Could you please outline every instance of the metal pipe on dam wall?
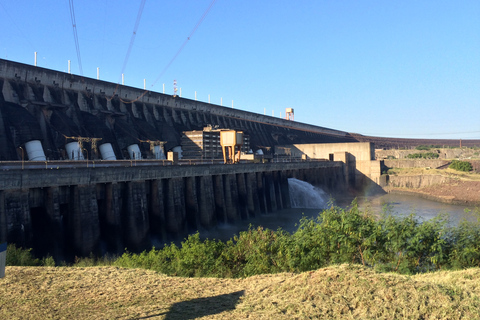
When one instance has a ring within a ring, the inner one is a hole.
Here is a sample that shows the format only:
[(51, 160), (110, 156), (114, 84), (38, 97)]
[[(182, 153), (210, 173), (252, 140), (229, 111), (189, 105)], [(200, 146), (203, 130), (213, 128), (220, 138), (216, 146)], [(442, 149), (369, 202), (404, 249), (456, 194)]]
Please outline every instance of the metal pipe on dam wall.
[(0, 182), (0, 242), (6, 241), (31, 248), (39, 255), (49, 254), (60, 260), (69, 255), (85, 256), (92, 252), (100, 253), (102, 243), (108, 252), (119, 253), (126, 247), (133, 252), (149, 248), (152, 238), (167, 240), (186, 236), (191, 231), (211, 228), (220, 223), (234, 223), (239, 220), (290, 207), (290, 198), (288, 190), (288, 177), (297, 178), (332, 191), (345, 189), (343, 162), (304, 162), (297, 163), (179, 166), (167, 166), (57, 169), (8, 170), (1, 172), (4, 178)]

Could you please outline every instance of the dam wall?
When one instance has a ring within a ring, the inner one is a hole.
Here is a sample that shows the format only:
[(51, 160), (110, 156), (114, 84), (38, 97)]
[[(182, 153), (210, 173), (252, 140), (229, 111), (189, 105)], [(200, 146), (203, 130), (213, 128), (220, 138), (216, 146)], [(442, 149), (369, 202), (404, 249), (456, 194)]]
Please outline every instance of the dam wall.
[[(66, 144), (73, 141), (72, 138), (95, 138), (98, 145), (110, 143), (117, 159), (129, 159), (127, 149), (134, 144), (138, 144), (143, 158), (150, 158), (154, 156), (147, 141), (163, 141), (166, 152), (181, 144), (182, 131), (201, 130), (207, 126), (223, 129), (241, 130), (250, 137), (250, 144), (253, 150), (261, 149), (267, 151), (280, 144), (350, 142), (358, 141), (347, 132), (316, 126), (179, 97), (136, 88), (0, 59), (0, 161), (11, 160), (20, 160), (27, 155), (22, 152), (26, 142), (37, 140), (41, 142), (46, 158), (50, 160), (63, 160), (70, 156), (66, 150)], [(84, 156), (91, 159), (99, 158), (96, 148), (89, 149), (85, 144)]]
[(343, 162), (312, 161), (310, 162), (221, 165), (208, 165), (124, 167), (85, 167), (36, 169), (24, 170), (17, 169), (3, 170), (0, 182), (0, 242), (6, 241), (34, 249), (35, 254), (42, 256), (49, 254), (60, 260), (67, 256), (85, 256), (91, 253), (120, 253), (126, 248), (133, 252), (148, 248), (155, 241), (167, 241), (180, 238), (196, 230), (207, 230), (219, 224), (235, 222), (290, 207), (290, 199), (287, 179), (292, 177), (323, 187), (331, 192), (344, 190), (346, 185)]

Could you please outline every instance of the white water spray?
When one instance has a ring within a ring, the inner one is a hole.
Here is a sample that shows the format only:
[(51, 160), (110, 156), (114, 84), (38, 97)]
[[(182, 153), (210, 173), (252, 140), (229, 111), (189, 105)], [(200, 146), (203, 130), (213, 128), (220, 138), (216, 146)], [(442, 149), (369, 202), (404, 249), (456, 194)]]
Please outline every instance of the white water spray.
[(294, 208), (304, 208), (321, 209), (325, 209), (328, 203), (329, 197), (323, 190), (312, 185), (306, 182), (293, 178), (288, 179), (291, 207)]

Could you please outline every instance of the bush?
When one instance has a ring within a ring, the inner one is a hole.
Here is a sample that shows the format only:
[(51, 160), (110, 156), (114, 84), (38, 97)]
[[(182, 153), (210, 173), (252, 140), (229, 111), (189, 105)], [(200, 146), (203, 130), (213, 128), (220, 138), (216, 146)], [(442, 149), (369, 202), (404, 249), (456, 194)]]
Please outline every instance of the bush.
[[(350, 207), (346, 209), (335, 207), (325, 210), (315, 218), (302, 218), (296, 231), (291, 234), (282, 230), (273, 231), (261, 227), (242, 232), (226, 242), (214, 240), (201, 240), (198, 232), (189, 236), (178, 246), (174, 244), (166, 245), (161, 249), (153, 249), (137, 254), (127, 252), (114, 260), (103, 258), (99, 259), (92, 257), (77, 260), (76, 266), (86, 266), (111, 264), (122, 267), (151, 269), (168, 275), (192, 277), (245, 277), (260, 274), (284, 272), (303, 272), (341, 263), (361, 264), (383, 271), (412, 274), (441, 269), (457, 269), (480, 266), (480, 218), (475, 223), (463, 221), (455, 227), (448, 227), (448, 219), (444, 216), (422, 222), (412, 214), (406, 217), (398, 217), (388, 214), (388, 206), (380, 218), (375, 217), (367, 211), (361, 211), (355, 200)], [(7, 265), (53, 265), (53, 259), (48, 258), (41, 261), (34, 259), (29, 249), (17, 249), (13, 244), (7, 248)], [(475, 214), (480, 217), (480, 209), (476, 209)]]
[(32, 251), (32, 249), (26, 249), (19, 247), (17, 248), (14, 243), (7, 246), (6, 263), (7, 266), (38, 266), (41, 264), (39, 259), (34, 258)]
[(434, 159), (439, 158), (439, 154), (434, 152), (429, 152), (427, 153), (416, 153), (407, 155), (407, 158), (412, 159)]
[(433, 148), (441, 148), (441, 146), (437, 145), (420, 145), (415, 148), (417, 150), (429, 150)]
[(473, 170), (472, 164), (471, 163), (467, 161), (453, 160), (451, 164), (450, 163), (449, 168), (459, 171), (468, 172)]

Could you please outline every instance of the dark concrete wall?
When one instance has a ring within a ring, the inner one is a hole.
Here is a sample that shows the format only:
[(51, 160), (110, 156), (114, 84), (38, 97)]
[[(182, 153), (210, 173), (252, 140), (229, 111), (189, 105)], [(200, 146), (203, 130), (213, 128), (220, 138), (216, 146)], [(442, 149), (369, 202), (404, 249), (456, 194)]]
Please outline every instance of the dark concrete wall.
[(301, 163), (287, 163), (148, 167), (96, 168), (17, 170), (7, 170), (2, 172), (4, 179), (0, 180), (0, 242), (6, 241), (33, 248), (42, 254), (50, 254), (57, 258), (62, 258), (68, 254), (85, 256), (91, 252), (98, 253), (105, 251), (119, 253), (126, 247), (133, 251), (143, 250), (150, 245), (152, 239), (169, 240), (184, 236), (195, 230), (212, 228), (219, 223), (234, 223), (239, 220), (248, 219), (257, 215), (290, 207), (287, 178), (295, 177), (330, 190), (338, 190), (345, 187), (344, 165), (339, 162), (305, 162)]
[[(165, 147), (167, 151), (180, 144), (181, 132), (189, 130), (202, 130), (205, 126), (210, 125), (239, 130), (243, 130), (250, 138), (251, 147), (255, 150), (261, 147), (273, 147), (279, 144), (344, 142), (353, 142), (358, 141), (346, 132), (282, 119), (202, 102), (115, 84), (56, 71), (22, 64), (0, 59), (0, 160), (21, 160), (21, 155), (18, 147), (31, 140), (41, 140), (47, 158), (59, 160), (66, 157), (65, 150), (66, 136), (78, 136), (103, 139), (98, 143), (111, 143), (117, 158), (122, 159), (126, 157), (125, 148), (134, 143), (138, 143), (145, 158), (151, 156), (148, 143), (140, 143), (140, 140), (153, 140), (166, 141)], [(96, 157), (89, 149), (89, 158)]]

